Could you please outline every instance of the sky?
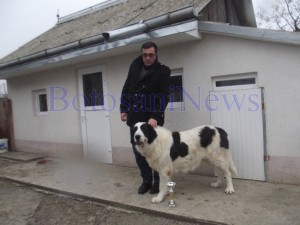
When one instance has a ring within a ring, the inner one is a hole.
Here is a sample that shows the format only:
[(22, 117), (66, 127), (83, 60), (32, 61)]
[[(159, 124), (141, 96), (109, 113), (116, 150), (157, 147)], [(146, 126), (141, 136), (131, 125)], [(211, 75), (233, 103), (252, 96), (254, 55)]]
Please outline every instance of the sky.
[[(0, 27), (1, 31), (0, 40), (0, 58), (2, 58), (16, 50), (23, 45), (56, 25), (57, 19), (57, 14), (58, 10), (61, 17), (62, 17), (107, 0), (0, 0)], [(267, 7), (270, 0), (252, 0), (256, 11), (260, 7)]]
[(59, 9), (60, 18), (62, 17), (97, 4), (106, 0), (0, 0), (0, 27), (1, 31), (0, 40), (0, 58), (4, 57), (36, 37), (53, 27), (54, 27), (57, 22), (57, 13)]

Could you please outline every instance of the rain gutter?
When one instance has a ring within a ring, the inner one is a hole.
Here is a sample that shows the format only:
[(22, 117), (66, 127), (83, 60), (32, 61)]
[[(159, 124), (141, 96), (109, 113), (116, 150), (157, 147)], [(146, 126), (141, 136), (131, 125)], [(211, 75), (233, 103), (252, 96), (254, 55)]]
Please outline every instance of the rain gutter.
[(194, 40), (196, 39), (200, 40), (201, 36), (198, 32), (198, 20), (192, 20), (181, 23), (171, 25), (169, 26), (160, 28), (122, 39), (116, 40), (114, 41), (101, 43), (96, 45), (67, 52), (64, 52), (58, 55), (51, 56), (46, 58), (42, 58), (38, 60), (31, 61), (27, 63), (21, 64), (7, 68), (0, 69), (0, 78), (5, 79), (10, 75), (17, 74), (21, 74), (28, 70), (36, 68), (45, 66), (51, 64), (65, 61), (75, 59), (79, 57), (83, 57), (113, 49), (137, 43), (143, 42), (154, 39), (163, 38), (168, 38), (168, 37), (181, 34)]
[(296, 32), (291, 32), (272, 30), (262, 29), (247, 27), (235, 26), (228, 24), (219, 23), (211, 22), (200, 22), (199, 20), (198, 26), (199, 32), (204, 33), (208, 33), (226, 36), (236, 37), (241, 38), (253, 40), (273, 42), (279, 43), (283, 44), (300, 45), (300, 35)]
[[(65, 58), (58, 55), (68, 55), (79, 56), (88, 52), (94, 52), (88, 47), (98, 45), (98, 46), (91, 48), (94, 49), (99, 49), (97, 50), (112, 48), (107, 46), (113, 46), (113, 48), (124, 45), (124, 41), (122, 39), (139, 35), (148, 32), (148, 33), (154, 30), (174, 24), (182, 23), (186, 21), (192, 20), (196, 20), (197, 18), (196, 14), (195, 14), (193, 5), (191, 5), (156, 17), (131, 25), (114, 30), (102, 33), (102, 34), (90, 37), (60, 46), (53, 48), (44, 50), (27, 56), (21, 57), (15, 60), (0, 64), (0, 71), (6, 69), (13, 67), (19, 66), (24, 64), (36, 62), (36, 61), (51, 57), (49, 61), (53, 62), (53, 57), (57, 59), (63, 60)], [(155, 36), (161, 36), (158, 32)], [(164, 34), (164, 29), (160, 31)], [(129, 44), (128, 40), (125, 44)], [(121, 40), (118, 42), (115, 40)], [(40, 63), (34, 63), (38, 65)], [(74, 53), (72, 54), (72, 50)]]

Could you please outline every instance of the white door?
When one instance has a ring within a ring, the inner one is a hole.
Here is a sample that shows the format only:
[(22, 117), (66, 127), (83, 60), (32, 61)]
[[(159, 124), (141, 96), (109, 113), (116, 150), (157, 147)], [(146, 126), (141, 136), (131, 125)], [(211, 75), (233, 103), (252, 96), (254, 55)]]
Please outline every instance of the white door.
[(84, 156), (89, 159), (103, 163), (112, 164), (112, 154), (111, 143), (110, 128), (109, 117), (108, 104), (105, 98), (107, 91), (107, 84), (103, 67), (92, 67), (94, 68), (80, 69), (78, 74), (79, 86), (79, 100), (81, 117), (81, 121), (83, 144)]
[(218, 91), (210, 92), (210, 100), (209, 109), (211, 112), (211, 121), (212, 125), (223, 128), (226, 130), (229, 136), (230, 146), (231, 152), (238, 171), (238, 178), (257, 180), (265, 180), (264, 161), (264, 133), (263, 120), (262, 97), (262, 91), (259, 87), (252, 89), (230, 90)]

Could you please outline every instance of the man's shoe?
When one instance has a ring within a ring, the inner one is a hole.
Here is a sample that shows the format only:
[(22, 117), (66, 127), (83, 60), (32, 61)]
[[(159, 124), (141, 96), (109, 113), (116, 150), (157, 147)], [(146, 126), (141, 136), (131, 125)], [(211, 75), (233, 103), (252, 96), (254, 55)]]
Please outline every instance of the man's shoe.
[(154, 182), (154, 183), (151, 187), (149, 193), (151, 194), (155, 194), (159, 193), (159, 182)]
[(138, 190), (138, 194), (144, 194), (145, 193), (150, 189), (151, 185), (147, 183), (145, 183), (143, 182), (141, 186), (140, 186)]

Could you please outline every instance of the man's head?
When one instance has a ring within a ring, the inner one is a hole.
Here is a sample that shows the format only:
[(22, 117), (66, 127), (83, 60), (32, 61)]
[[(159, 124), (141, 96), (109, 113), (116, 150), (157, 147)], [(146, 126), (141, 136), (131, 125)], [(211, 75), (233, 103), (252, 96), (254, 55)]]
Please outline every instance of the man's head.
[(143, 60), (144, 65), (147, 67), (151, 66), (152, 65), (156, 62), (157, 58), (157, 45), (153, 42), (147, 42), (143, 44), (141, 48), (141, 52)]

